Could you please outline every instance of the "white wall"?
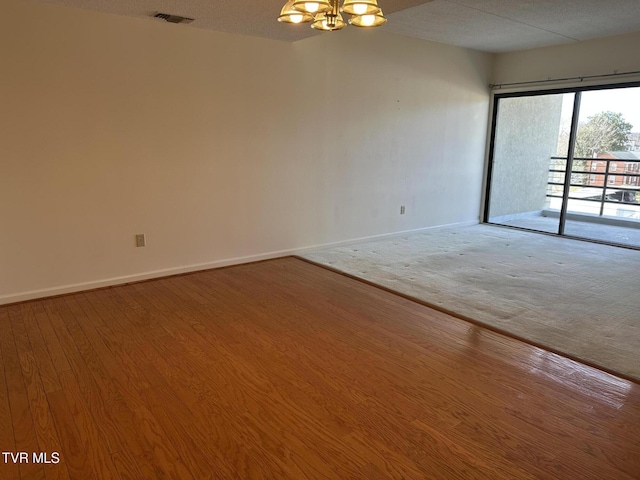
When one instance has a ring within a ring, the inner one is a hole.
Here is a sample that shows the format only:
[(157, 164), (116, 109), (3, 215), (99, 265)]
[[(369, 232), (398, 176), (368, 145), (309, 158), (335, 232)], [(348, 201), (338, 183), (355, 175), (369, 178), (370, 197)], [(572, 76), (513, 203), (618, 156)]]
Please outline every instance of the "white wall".
[[(3, 13), (12, 20), (0, 29), (0, 233), (0, 304), (14, 301), (177, 272), (273, 256), (310, 246), (451, 223), (478, 221), (492, 56), (377, 31), (365, 32), (351, 28), (293, 44), (205, 31), (187, 27), (13, 0), (7, 0)], [(134, 247), (134, 234), (146, 233), (148, 247)], [(407, 215), (399, 216), (399, 205), (407, 205)]]
[[(496, 55), (492, 83), (496, 84), (516, 82), (524, 82), (560, 78), (610, 74), (617, 72), (640, 71), (640, 55), (637, 48), (640, 43), (640, 33), (635, 33), (586, 41), (565, 45), (532, 49), (523, 51)], [(640, 76), (608, 79), (599, 79), (596, 83), (610, 82), (625, 80), (639, 80)]]

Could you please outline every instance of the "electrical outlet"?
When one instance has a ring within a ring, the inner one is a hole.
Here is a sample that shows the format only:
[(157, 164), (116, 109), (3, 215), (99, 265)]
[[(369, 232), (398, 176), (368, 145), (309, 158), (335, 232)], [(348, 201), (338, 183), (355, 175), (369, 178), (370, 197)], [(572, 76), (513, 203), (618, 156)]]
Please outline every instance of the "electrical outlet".
[(143, 234), (136, 234), (135, 238), (136, 240), (136, 247), (145, 247), (146, 245), (145, 235)]
[(405, 214), (405, 207), (404, 205), (400, 207), (400, 214), (403, 215)]

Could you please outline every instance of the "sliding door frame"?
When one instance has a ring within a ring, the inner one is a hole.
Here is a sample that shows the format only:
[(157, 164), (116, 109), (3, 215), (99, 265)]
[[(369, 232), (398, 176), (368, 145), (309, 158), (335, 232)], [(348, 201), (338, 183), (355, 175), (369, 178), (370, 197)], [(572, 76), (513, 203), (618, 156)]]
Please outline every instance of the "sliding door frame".
[[(580, 110), (581, 96), (582, 92), (640, 87), (640, 80), (615, 83), (580, 85), (552, 88), (528, 89), (519, 89), (503, 93), (492, 91), (491, 116), (485, 180), (484, 198), (482, 213), (482, 223), (555, 236), (559, 236), (596, 243), (619, 246), (636, 250), (640, 250), (640, 246), (621, 244), (594, 239), (569, 235), (564, 234), (568, 203), (569, 189)], [(523, 227), (511, 226), (494, 223), (489, 220), (489, 215), (494, 163), (496, 131), (500, 100), (508, 98), (529, 97), (557, 94), (566, 94), (575, 93), (574, 100), (565, 175), (563, 197), (558, 232), (554, 233), (536, 230)]]
[(565, 169), (565, 174), (563, 190), (563, 195), (560, 213), (558, 229), (558, 235), (564, 235), (566, 216), (567, 218), (568, 203), (570, 191), (574, 157), (580, 110), (582, 95), (582, 90), (574, 93), (573, 107), (568, 145), (567, 158)]

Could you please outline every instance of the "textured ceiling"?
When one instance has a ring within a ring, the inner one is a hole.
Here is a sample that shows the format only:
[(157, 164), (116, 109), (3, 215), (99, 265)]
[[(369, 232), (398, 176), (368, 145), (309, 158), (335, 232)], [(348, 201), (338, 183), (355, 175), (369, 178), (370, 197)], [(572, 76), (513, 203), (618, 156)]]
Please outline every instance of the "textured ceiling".
[[(389, 22), (381, 28), (391, 32), (489, 52), (502, 52), (581, 41), (596, 38), (640, 31), (640, 0), (379, 0)], [(304, 25), (286, 25), (275, 21), (285, 0), (41, 0), (45, 2), (158, 21), (150, 18), (156, 11), (195, 18), (194, 23), (179, 28), (200, 28), (287, 41), (296, 41), (317, 34), (329, 35), (333, 33), (319, 33)]]
[[(147, 18), (151, 21), (163, 21), (151, 18), (157, 11), (196, 19), (191, 24), (179, 26), (186, 28), (194, 27), (223, 32), (262, 37), (286, 41), (296, 41), (315, 35), (322, 34), (310, 28), (309, 24), (294, 25), (277, 22), (277, 18), (286, 0), (40, 0), (44, 3), (58, 4), (70, 7), (87, 9), (132, 17)], [(424, 4), (431, 0), (380, 0), (380, 4), (386, 16), (390, 13)]]
[(491, 52), (502, 52), (581, 41), (590, 39), (640, 31), (640, 0), (435, 0), (429, 4), (404, 10), (393, 15), (385, 28), (390, 31), (449, 44)]

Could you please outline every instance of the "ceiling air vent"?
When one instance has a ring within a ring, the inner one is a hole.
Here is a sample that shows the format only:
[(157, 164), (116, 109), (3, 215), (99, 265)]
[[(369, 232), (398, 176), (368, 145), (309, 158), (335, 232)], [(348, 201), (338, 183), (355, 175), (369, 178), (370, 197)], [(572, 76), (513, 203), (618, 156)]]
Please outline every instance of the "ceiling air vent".
[(193, 18), (183, 17), (178, 15), (174, 15), (163, 13), (157, 13), (152, 17), (156, 18), (161, 19), (167, 22), (172, 23), (178, 24), (182, 23), (187, 24), (193, 22), (194, 20)]

